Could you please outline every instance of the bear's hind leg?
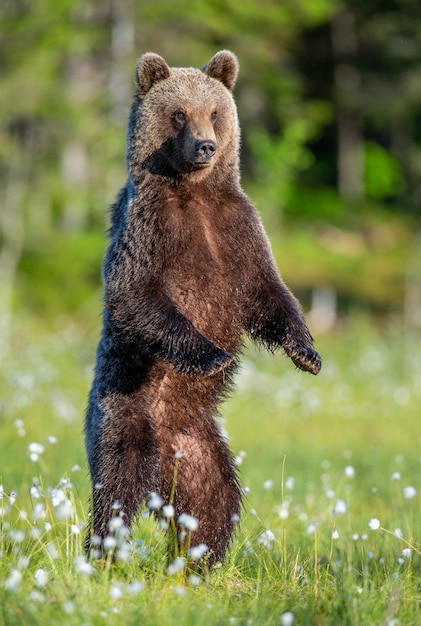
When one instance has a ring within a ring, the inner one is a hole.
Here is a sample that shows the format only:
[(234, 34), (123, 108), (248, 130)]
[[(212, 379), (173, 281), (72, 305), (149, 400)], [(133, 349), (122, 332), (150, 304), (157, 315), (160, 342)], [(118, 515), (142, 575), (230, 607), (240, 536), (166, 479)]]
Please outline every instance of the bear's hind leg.
[[(130, 396), (110, 395), (102, 404), (101, 428), (94, 443), (90, 442), (88, 449), (95, 451), (94, 459), (90, 460), (93, 487), (92, 498), (92, 507), (93, 521), (91, 533), (102, 540), (110, 533), (110, 519), (120, 515), (125, 527), (129, 528), (140, 506), (150, 492), (155, 491), (159, 464), (158, 445), (152, 420), (141, 409), (141, 400), (134, 395)], [(92, 540), (88, 536), (87, 543)]]
[[(224, 559), (226, 550), (230, 542), (234, 528), (239, 520), (241, 493), (232, 456), (213, 419), (209, 418), (190, 428), (188, 432), (177, 433), (172, 445), (179, 451), (180, 457), (178, 463), (174, 503), (176, 522), (182, 513), (193, 516), (198, 522), (198, 528), (191, 533), (188, 542), (190, 546), (206, 545), (210, 553), (207, 562), (211, 565)], [(165, 474), (165, 478), (174, 476), (174, 447), (162, 462), (161, 473)], [(167, 482), (163, 489), (163, 493), (168, 493), (171, 485)], [(178, 526), (179, 535), (183, 529)]]

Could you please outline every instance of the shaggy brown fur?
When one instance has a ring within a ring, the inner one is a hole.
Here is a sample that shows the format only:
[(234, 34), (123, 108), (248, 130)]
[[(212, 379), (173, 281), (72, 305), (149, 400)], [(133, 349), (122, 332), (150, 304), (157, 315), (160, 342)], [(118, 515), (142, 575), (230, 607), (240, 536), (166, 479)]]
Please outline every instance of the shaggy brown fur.
[(298, 367), (317, 375), (321, 363), (297, 302), (279, 276), (260, 219), (239, 183), (239, 130), (236, 108), (231, 94), (239, 68), (234, 54), (222, 50), (202, 69), (169, 68), (163, 58), (151, 53), (142, 56), (137, 67), (137, 89), (129, 118), (127, 164), (128, 180), (113, 208), (110, 245), (104, 263), (105, 306), (102, 337), (98, 347), (96, 371), (86, 421), (86, 443), (93, 484), (93, 532), (103, 539), (106, 535), (116, 500), (127, 527), (150, 492), (157, 492), (167, 504), (172, 494), (175, 456), (180, 456), (174, 500), (176, 519), (183, 511), (198, 518), (200, 528), (192, 534), (192, 545), (207, 544), (211, 563), (223, 558), (240, 510), (241, 494), (232, 457), (215, 420), (217, 406), (228, 389), (241, 347), (244, 332), (271, 349), (282, 348)]

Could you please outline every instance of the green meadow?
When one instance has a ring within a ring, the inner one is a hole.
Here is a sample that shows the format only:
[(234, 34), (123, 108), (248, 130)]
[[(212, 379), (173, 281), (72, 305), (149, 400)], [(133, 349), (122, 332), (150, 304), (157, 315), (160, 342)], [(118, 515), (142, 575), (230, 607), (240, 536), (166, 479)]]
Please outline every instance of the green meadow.
[[(39, 0), (32, 2), (0, 1), (0, 464), (0, 626), (228, 626), (421, 626), (421, 352), (420, 348), (421, 282), (420, 180), (421, 176), (420, 1), (358, 2), (347, 0), (242, 1), (133, 0)], [(244, 496), (242, 517), (224, 563), (208, 574), (205, 567), (189, 568), (183, 555), (169, 562), (167, 536), (145, 507), (131, 536), (115, 526), (103, 561), (87, 561), (83, 547), (88, 519), (89, 481), (83, 441), (83, 421), (100, 327), (100, 267), (109, 219), (108, 208), (125, 179), (125, 139), (137, 58), (148, 50), (161, 54), (171, 66), (201, 67), (223, 47), (237, 53), (241, 68), (235, 93), (242, 133), (241, 170), (245, 188), (261, 213), (284, 279), (308, 310), (321, 293), (338, 319), (332, 330), (323, 333), (308, 319), (324, 364), (317, 378), (296, 370), (282, 354), (271, 355), (247, 345), (233, 391), (221, 409), (221, 421), (236, 459)]]
[(31, 625), (194, 624), (337, 625), (378, 624), (390, 626), (420, 624), (421, 529), (420, 525), (421, 451), (419, 408), (421, 401), (421, 357), (413, 337), (395, 322), (378, 324), (353, 314), (330, 333), (317, 337), (317, 346), (324, 359), (322, 372), (317, 378), (297, 371), (285, 357), (246, 348), (233, 392), (222, 408), (221, 420), (236, 458), (245, 495), (242, 518), (224, 564), (215, 568), (210, 575), (187, 570), (183, 559), (168, 564), (166, 536), (145, 509), (131, 537), (117, 536), (104, 562), (87, 562), (83, 549), (89, 486), (83, 443), (83, 415), (92, 372), (99, 320), (59, 317), (53, 324), (16, 318), (2, 347), (0, 475), (0, 625)]

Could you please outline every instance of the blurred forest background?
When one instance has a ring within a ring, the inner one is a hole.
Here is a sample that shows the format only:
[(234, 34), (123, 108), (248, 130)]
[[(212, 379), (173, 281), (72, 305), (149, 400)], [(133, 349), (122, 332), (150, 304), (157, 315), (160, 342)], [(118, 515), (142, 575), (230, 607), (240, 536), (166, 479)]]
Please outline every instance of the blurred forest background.
[(17, 311), (47, 321), (64, 315), (90, 319), (98, 332), (101, 291), (100, 267), (106, 240), (109, 207), (125, 180), (125, 133), (136, 59), (147, 50), (162, 54), (171, 66), (202, 66), (218, 49), (229, 48), (238, 55), (241, 70), (235, 94), (242, 128), (242, 183), (263, 216), (283, 277), (311, 311), (313, 328), (328, 329), (338, 316), (357, 308), (414, 326), (421, 325), (421, 5), (420, 0), (156, 0), (0, 0), (0, 308), (3, 339)]

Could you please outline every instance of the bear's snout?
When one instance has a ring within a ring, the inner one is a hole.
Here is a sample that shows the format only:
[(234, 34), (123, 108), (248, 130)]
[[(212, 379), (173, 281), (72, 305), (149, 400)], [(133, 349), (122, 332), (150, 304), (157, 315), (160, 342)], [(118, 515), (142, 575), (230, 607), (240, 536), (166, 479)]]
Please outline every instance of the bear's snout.
[(209, 140), (205, 140), (201, 141), (196, 141), (195, 147), (196, 149), (196, 162), (202, 163), (206, 163), (208, 161), (213, 157), (216, 152), (216, 142)]

